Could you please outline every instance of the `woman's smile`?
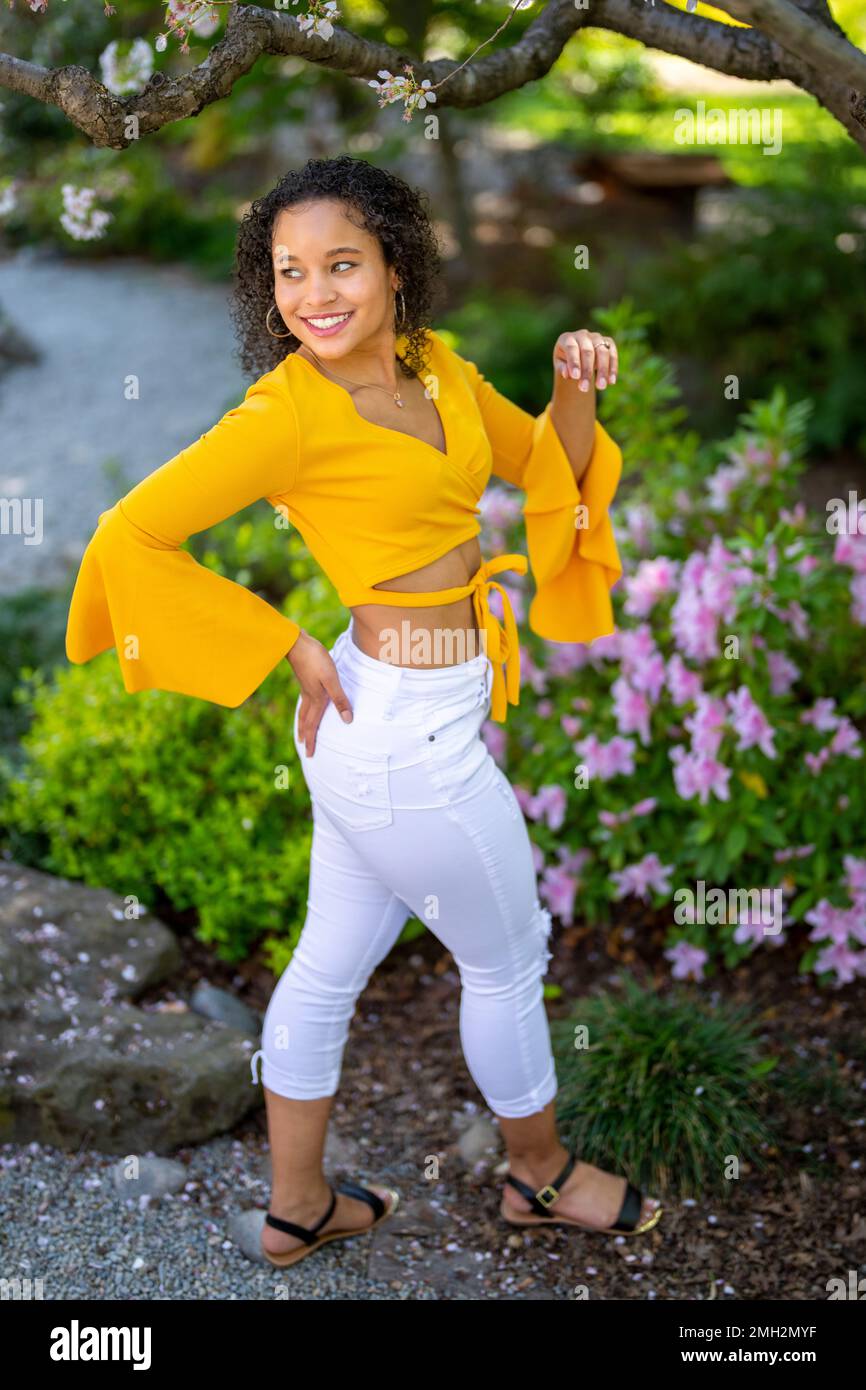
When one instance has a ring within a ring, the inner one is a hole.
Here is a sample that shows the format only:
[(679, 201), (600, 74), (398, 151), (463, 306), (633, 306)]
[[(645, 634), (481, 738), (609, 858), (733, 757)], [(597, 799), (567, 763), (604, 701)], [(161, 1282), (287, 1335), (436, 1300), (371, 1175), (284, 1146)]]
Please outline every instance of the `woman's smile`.
[(319, 315), (312, 316), (298, 315), (309, 329), (319, 337), (335, 336), (347, 324), (354, 313), (353, 309), (339, 314)]

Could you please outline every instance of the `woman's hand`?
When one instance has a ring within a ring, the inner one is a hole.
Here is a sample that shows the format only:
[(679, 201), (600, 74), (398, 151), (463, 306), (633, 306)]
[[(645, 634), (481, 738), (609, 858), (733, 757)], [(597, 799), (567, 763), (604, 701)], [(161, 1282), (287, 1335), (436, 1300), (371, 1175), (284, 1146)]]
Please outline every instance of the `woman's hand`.
[(608, 383), (616, 383), (618, 368), (618, 351), (613, 340), (599, 333), (582, 329), (561, 334), (555, 343), (553, 355), (554, 371), (564, 378), (576, 380), (581, 391), (589, 391), (595, 374), (597, 388), (605, 390)]
[(334, 661), (323, 645), (302, 630), (286, 657), (292, 667), (301, 687), (301, 700), (298, 717), (298, 739), (304, 743), (308, 757), (313, 756), (318, 727), (330, 699), (345, 722), (351, 722), (353, 716), (349, 701), (341, 686)]
[(597, 440), (596, 397), (591, 389), (596, 383), (601, 390), (616, 381), (618, 370), (618, 351), (612, 339), (586, 329), (560, 333), (553, 350), (554, 383), (550, 411), (550, 417), (568, 458), (576, 482), (579, 488), (591, 461)]

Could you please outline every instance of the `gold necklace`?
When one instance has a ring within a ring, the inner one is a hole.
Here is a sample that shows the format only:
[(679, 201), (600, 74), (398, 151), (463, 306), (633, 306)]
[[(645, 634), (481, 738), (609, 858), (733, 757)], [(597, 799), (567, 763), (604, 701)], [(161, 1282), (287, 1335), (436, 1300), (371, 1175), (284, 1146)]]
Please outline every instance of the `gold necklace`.
[[(400, 391), (391, 392), (390, 389), (374, 383), (358, 383), (342, 377), (332, 369), (328, 368), (326, 369), (340, 380), (357, 388), (366, 386), (372, 389), (379, 389), (383, 390), (392, 397), (397, 406), (403, 408), (405, 404), (401, 397)], [(305, 344), (308, 350), (320, 365), (324, 366), (321, 360), (312, 348)], [(403, 360), (398, 357), (398, 361)]]

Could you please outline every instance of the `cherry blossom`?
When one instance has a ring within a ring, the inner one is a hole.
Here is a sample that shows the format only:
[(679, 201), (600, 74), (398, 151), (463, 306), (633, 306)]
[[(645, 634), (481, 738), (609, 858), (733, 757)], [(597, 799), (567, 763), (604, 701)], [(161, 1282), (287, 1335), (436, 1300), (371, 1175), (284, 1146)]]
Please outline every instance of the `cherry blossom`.
[(117, 96), (141, 92), (154, 71), (154, 53), (145, 39), (139, 37), (132, 40), (127, 48), (125, 42), (117, 39), (111, 41), (99, 57), (104, 85)]

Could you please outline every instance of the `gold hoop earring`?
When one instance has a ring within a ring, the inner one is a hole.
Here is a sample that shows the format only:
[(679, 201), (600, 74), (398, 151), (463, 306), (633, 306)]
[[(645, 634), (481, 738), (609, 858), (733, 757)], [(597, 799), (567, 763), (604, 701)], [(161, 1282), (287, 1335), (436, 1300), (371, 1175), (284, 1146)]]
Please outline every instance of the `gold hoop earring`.
[(406, 318), (405, 297), (401, 288), (395, 292), (395, 304), (396, 302), (396, 297), (399, 293), (402, 303), (402, 311), (400, 319), (396, 321), (395, 326), (399, 328), (405, 323)]
[(274, 303), (269, 309), (267, 313), (265, 323), (268, 333), (275, 338), (285, 338), (293, 335), (290, 330), (283, 334), (275, 333), (270, 327), (269, 321), (271, 312), (272, 312), (278, 307)]

